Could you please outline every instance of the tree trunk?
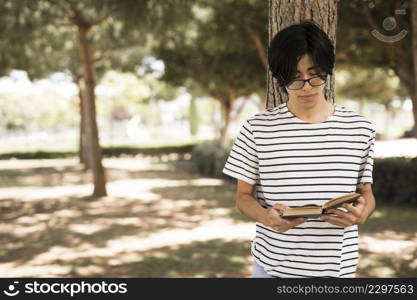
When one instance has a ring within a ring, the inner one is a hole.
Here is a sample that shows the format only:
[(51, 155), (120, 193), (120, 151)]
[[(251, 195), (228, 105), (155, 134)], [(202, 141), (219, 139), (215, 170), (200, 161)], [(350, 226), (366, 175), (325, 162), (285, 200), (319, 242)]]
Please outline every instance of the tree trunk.
[(86, 103), (84, 95), (84, 84), (83, 80), (81, 76), (76, 78), (76, 83), (78, 87), (79, 91), (79, 100), (80, 116), (79, 139), (79, 162), (84, 165), (84, 170), (91, 169), (91, 165), (88, 160), (88, 149), (87, 145), (86, 124), (86, 117), (85, 115), (87, 110), (85, 108)]
[(412, 102), (413, 106), (414, 126), (414, 137), (416, 137), (417, 139), (417, 0), (412, 0), (411, 2), (412, 18), (411, 16), (412, 35), (411, 37), (412, 41), (412, 45), (413, 67), (413, 83), (414, 89), (413, 93), (411, 93)]
[(102, 153), (99, 144), (99, 139), (96, 119), (95, 98), (95, 85), (94, 66), (92, 49), (88, 41), (87, 35), (90, 27), (88, 26), (82, 26), (78, 25), (78, 35), (80, 47), (80, 53), (83, 70), (84, 86), (84, 93), (83, 98), (85, 101), (85, 115), (87, 142), (89, 151), (88, 156), (88, 160), (91, 164), (91, 168), (93, 176), (94, 187), (93, 196), (107, 196), (106, 189), (105, 171), (102, 165)]
[[(417, 138), (417, 91), (415, 91), (414, 94), (411, 94), (412, 104), (413, 109), (414, 123), (414, 128), (413, 126), (414, 132), (414, 137)], [(416, 76), (416, 80), (417, 82), (417, 78)]]
[(230, 118), (232, 103), (231, 103), (228, 98), (227, 100), (220, 100), (221, 105), (222, 117), (223, 120), (222, 125), (220, 132), (220, 142), (221, 146), (225, 148), (228, 146), (229, 138), (229, 132)]
[(413, 115), (414, 123), (413, 127), (411, 128), (413, 132), (413, 136), (417, 139), (417, 133), (416, 129), (417, 121), (417, 93), (414, 85), (412, 84), (413, 80), (408, 80), (411, 78), (415, 79), (414, 78), (413, 76), (409, 76), (408, 78), (404, 78), (402, 73), (400, 74), (396, 73), (396, 74), (400, 80), (402, 82), (408, 93), (412, 102)]
[(390, 132), (391, 122), (390, 124), (391, 116), (391, 112), (389, 104), (385, 104), (384, 106), (385, 120), (385, 139), (389, 139), (390, 137)]
[[(324, 32), (326, 32), (336, 49), (337, 6), (338, 0), (303, 1), (295, 0), (269, 0), (269, 43), (275, 34), (286, 27), (299, 22), (305, 19), (311, 19), (321, 26)], [(267, 79), (267, 101), (266, 105), (267, 109), (288, 101), (288, 97), (282, 88), (278, 86), (277, 81), (272, 76), (271, 72), (268, 70)], [(325, 96), (328, 101), (334, 103), (334, 74), (326, 85), (325, 92)]]
[(196, 99), (193, 97), (192, 96), (190, 100), (189, 113), (189, 122), (190, 134), (192, 137), (196, 137), (198, 132), (199, 121), (199, 117), (198, 115)]

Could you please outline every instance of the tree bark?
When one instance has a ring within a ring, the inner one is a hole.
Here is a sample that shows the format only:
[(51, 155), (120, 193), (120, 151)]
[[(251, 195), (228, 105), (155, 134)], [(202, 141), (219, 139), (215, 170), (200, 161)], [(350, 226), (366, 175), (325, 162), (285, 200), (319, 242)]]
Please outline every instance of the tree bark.
[[(305, 19), (311, 19), (321, 26), (324, 32), (326, 32), (336, 49), (337, 6), (338, 0), (307, 0), (303, 1), (297, 0), (269, 0), (269, 43), (275, 34), (286, 27), (299, 22)], [(266, 108), (268, 109), (288, 101), (288, 97), (284, 90), (278, 86), (277, 81), (272, 76), (271, 72), (267, 71), (267, 97)], [(325, 96), (328, 101), (334, 103), (334, 75), (332, 75), (325, 88)]]
[(229, 85), (228, 90), (228, 94), (226, 99), (216, 98), (220, 101), (221, 105), (223, 121), (223, 125), (221, 129), (220, 144), (221, 142), (222, 147), (226, 148), (230, 140), (229, 135), (229, 128), (230, 124), (234, 122), (238, 117), (247, 102), (247, 98), (241, 102), (240, 106), (236, 107), (236, 101), (238, 97), (236, 89)]
[(79, 151), (78, 149), (79, 157), (79, 162), (84, 165), (84, 170), (91, 169), (91, 165), (88, 160), (88, 153), (86, 127), (86, 117), (85, 115), (87, 111), (85, 108), (86, 105), (84, 95), (84, 85), (83, 80), (81, 76), (77, 76), (75, 80), (79, 90), (79, 102), (80, 116), (79, 139)]
[(84, 93), (83, 98), (86, 102), (84, 107), (85, 111), (86, 132), (88, 148), (88, 160), (91, 164), (91, 168), (93, 176), (94, 187), (93, 196), (107, 196), (106, 187), (105, 171), (102, 165), (102, 154), (100, 146), (96, 119), (95, 98), (95, 86), (94, 65), (91, 45), (90, 47), (87, 36), (90, 28), (90, 26), (83, 26), (79, 23), (78, 28), (78, 34), (80, 49), (80, 54), (83, 68), (84, 88)]
[(413, 106), (414, 126), (414, 137), (416, 137), (417, 139), (417, 0), (412, 0), (411, 2), (412, 18), (411, 16), (412, 30), (412, 45), (413, 67), (413, 84), (414, 90), (411, 94), (412, 102)]
[(412, 84), (412, 81), (408, 80), (402, 79), (401, 75), (398, 75), (398, 73), (396, 73), (397, 75), (403, 83), (409, 94), (412, 102), (413, 115), (414, 119), (414, 126), (412, 127), (413, 135), (416, 139), (417, 137), (417, 129), (416, 131), (417, 123), (417, 92), (415, 87), (416, 86)]
[(224, 100), (220, 99), (223, 123), (220, 132), (220, 142), (221, 146), (225, 148), (228, 146), (227, 144), (229, 140), (229, 133), (230, 117), (232, 105), (232, 103), (229, 98)]
[(189, 124), (190, 134), (192, 137), (196, 137), (198, 133), (199, 119), (199, 113), (197, 110), (197, 106), (196, 99), (193, 97), (192, 96), (190, 100), (189, 113)]

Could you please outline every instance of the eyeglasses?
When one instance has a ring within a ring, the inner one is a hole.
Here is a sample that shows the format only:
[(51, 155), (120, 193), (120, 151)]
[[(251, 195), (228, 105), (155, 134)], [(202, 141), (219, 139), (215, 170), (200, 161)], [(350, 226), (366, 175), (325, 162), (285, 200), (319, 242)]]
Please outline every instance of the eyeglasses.
[(326, 81), (326, 75), (328, 74), (319, 74), (321, 75), (317, 75), (304, 80), (294, 80), (290, 82), (287, 86), (288, 89), (293, 90), (303, 89), (305, 83), (307, 82), (313, 87), (319, 86), (324, 84)]

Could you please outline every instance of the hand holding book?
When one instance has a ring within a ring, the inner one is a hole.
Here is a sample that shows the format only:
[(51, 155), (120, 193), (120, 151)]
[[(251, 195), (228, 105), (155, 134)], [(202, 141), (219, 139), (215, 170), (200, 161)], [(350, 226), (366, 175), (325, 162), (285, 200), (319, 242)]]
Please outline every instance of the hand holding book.
[(307, 218), (297, 217), (290, 219), (286, 219), (282, 218), (282, 214), (288, 209), (289, 209), (286, 205), (277, 203), (270, 208), (266, 210), (266, 214), (262, 223), (267, 226), (270, 227), (279, 232), (284, 232), (292, 228), (297, 226), (306, 221)]
[(293, 208), (289, 208), (282, 212), (282, 218), (287, 219), (291, 219), (300, 217), (309, 218), (319, 218), (320, 216), (332, 214), (332, 209), (336, 209), (336, 208), (341, 206), (346, 203), (355, 203), (361, 195), (355, 192), (352, 192), (339, 197), (333, 198), (328, 201), (322, 206), (316, 205), (307, 205)]
[(364, 224), (368, 216), (367, 216), (365, 207), (366, 207), (365, 199), (363, 196), (359, 196), (359, 197), (356, 201), (354, 206), (349, 204), (345, 204), (341, 205), (346, 209), (346, 212), (338, 209), (330, 209), (329, 212), (334, 214), (334, 216), (328, 215), (321, 215), (320, 218), (327, 222), (337, 226), (346, 227), (356, 224)]

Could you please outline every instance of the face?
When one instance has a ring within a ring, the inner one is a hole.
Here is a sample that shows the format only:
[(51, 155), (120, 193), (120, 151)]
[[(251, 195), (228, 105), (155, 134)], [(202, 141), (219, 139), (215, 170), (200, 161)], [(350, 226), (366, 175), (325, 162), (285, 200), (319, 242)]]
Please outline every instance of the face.
[[(303, 88), (296, 90), (292, 90), (286, 87), (289, 97), (289, 101), (291, 101), (295, 104), (305, 107), (309, 107), (314, 106), (321, 101), (325, 101), (324, 92), (325, 84), (317, 86), (312, 86), (307, 82), (305, 82)], [(318, 74), (321, 74), (318, 68), (313, 65), (309, 55), (304, 55), (300, 60), (297, 66), (297, 72), (293, 80), (308, 79)], [(321, 79), (316, 79), (320, 83)], [(307, 95), (311, 95), (312, 96), (303, 97)]]

